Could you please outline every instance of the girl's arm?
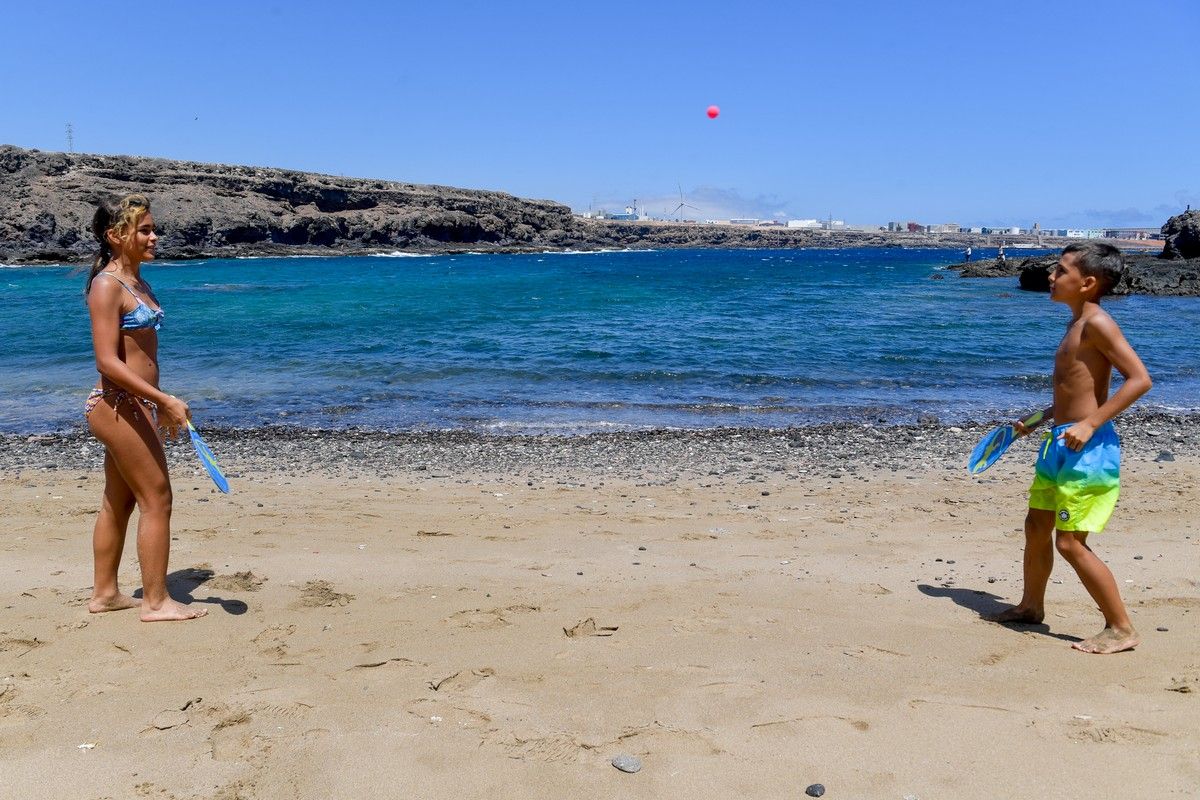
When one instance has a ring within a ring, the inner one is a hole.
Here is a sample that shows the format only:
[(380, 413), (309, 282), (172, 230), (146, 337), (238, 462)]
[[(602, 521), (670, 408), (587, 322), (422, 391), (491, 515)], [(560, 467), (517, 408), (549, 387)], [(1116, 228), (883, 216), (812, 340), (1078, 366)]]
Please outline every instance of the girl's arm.
[(154, 386), (140, 376), (120, 358), (121, 329), (120, 320), (122, 313), (123, 289), (113, 280), (95, 280), (92, 285), (87, 298), (91, 321), (92, 337), (97, 369), (104, 378), (136, 396), (154, 403), (164, 414), (168, 429), (181, 428), (191, 416), (186, 403)]

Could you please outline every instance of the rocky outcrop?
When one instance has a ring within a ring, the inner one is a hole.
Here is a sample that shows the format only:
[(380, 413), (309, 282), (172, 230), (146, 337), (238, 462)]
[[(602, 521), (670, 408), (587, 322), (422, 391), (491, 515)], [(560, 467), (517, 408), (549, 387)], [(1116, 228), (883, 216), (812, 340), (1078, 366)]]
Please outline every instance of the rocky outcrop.
[[(1200, 296), (1200, 258), (1183, 260), (1168, 260), (1148, 254), (1125, 254), (1126, 270), (1121, 282), (1111, 290), (1112, 295), (1142, 294), (1178, 296)], [(964, 277), (1017, 277), (1020, 288), (1027, 291), (1047, 292), (1049, 288), (1048, 276), (1060, 257), (1056, 254), (1016, 259), (1009, 259), (1004, 263), (997, 263), (995, 259), (987, 259), (967, 264), (958, 264), (950, 266)]]
[(1161, 231), (1166, 238), (1162, 254), (1162, 258), (1173, 259), (1195, 259), (1200, 258), (1200, 210), (1189, 210), (1183, 213), (1172, 217), (1162, 226)]
[(1021, 265), (1029, 259), (1010, 259), (1005, 260), (993, 259), (982, 259), (953, 265), (949, 268), (958, 271), (962, 277), (982, 278), (1003, 277), (1018, 275), (1021, 271)]
[(532, 250), (554, 247), (580, 235), (578, 222), (568, 207), (554, 202), (520, 199), (504, 193), (329, 176), (278, 169), (219, 165), (136, 157), (49, 153), (0, 145), (0, 262), (75, 262), (88, 259), (96, 247), (89, 228), (96, 201), (104, 195), (140, 192), (149, 196), (161, 229), (159, 257), (169, 258), (413, 250), (495, 249)]

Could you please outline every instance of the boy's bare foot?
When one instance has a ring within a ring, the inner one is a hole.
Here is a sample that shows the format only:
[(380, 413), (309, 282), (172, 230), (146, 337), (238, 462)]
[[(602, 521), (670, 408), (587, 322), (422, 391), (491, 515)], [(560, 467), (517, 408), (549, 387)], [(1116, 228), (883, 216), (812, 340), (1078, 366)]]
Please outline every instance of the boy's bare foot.
[(1024, 608), (1018, 605), (993, 615), (984, 616), (986, 620), (1003, 624), (1013, 623), (1040, 624), (1044, 619), (1044, 610)]
[(140, 600), (126, 595), (122, 593), (118, 593), (108, 597), (92, 597), (87, 606), (90, 613), (101, 613), (139, 607), (142, 604)]
[(189, 620), (205, 616), (209, 610), (202, 608), (195, 609), (168, 598), (157, 609), (144, 604), (139, 618), (144, 622)]
[(1125, 629), (1119, 629), (1111, 627), (1106, 627), (1099, 634), (1071, 645), (1074, 649), (1093, 654), (1109, 654), (1134, 649), (1140, 642), (1140, 637), (1132, 627)]

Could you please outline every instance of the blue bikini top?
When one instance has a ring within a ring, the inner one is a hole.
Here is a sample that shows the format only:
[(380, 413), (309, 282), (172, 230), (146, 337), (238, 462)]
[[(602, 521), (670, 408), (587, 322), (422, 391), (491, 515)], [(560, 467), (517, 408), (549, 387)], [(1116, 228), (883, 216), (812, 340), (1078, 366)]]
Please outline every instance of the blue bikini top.
[(101, 271), (98, 275), (105, 275), (111, 277), (123, 286), (137, 302), (137, 306), (131, 311), (122, 315), (121, 320), (121, 330), (136, 330), (152, 328), (157, 331), (160, 327), (165, 315), (162, 309), (153, 309), (137, 296), (127, 284), (111, 273)]

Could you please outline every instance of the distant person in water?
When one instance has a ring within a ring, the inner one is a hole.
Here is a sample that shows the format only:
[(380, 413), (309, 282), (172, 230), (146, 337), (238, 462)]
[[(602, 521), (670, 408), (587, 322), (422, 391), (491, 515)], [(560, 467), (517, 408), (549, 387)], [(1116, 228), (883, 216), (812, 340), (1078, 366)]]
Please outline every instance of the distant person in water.
[[(1000, 623), (1041, 623), (1044, 618), (1044, 598), (1056, 550), (1068, 561), (1103, 614), (1106, 626), (1100, 633), (1072, 645), (1087, 653), (1107, 654), (1134, 648), (1141, 641), (1131, 622), (1112, 573), (1087, 544), (1088, 535), (1103, 530), (1115, 506), (1119, 491), (1119, 442), (1112, 420), (1152, 387), (1150, 375), (1116, 323), (1100, 306), (1100, 299), (1121, 280), (1124, 267), (1121, 251), (1111, 245), (1091, 242), (1065, 248), (1050, 278), (1050, 298), (1071, 308), (1071, 319), (1055, 355), (1052, 405), (1045, 410), (1045, 418), (1054, 418), (1054, 427), (1045, 434), (1038, 455), (1025, 524), (1023, 595), (1018, 605), (991, 618)], [(1110, 379), (1114, 368), (1125, 378), (1121, 387), (1109, 397)], [(1014, 426), (1020, 436), (1032, 430), (1019, 421)]]
[[(193, 609), (169, 597), (166, 582), (169, 551), (172, 492), (160, 431), (171, 437), (181, 434), (191, 416), (187, 403), (160, 390), (156, 335), (165, 314), (140, 270), (143, 263), (154, 259), (157, 238), (148, 200), (138, 194), (103, 201), (94, 215), (92, 229), (100, 248), (84, 286), (99, 378), (85, 404), (85, 416), (92, 433), (105, 445), (105, 488), (93, 535), (95, 583), (87, 609), (94, 613), (138, 607), (142, 621), (188, 620), (205, 615), (206, 609)], [(140, 601), (120, 592), (117, 575), (129, 520), (136, 505), (139, 511), (137, 550), (144, 595)]]
[(972, 256), (972, 248), (968, 245), (965, 251), (965, 262), (970, 263)]

